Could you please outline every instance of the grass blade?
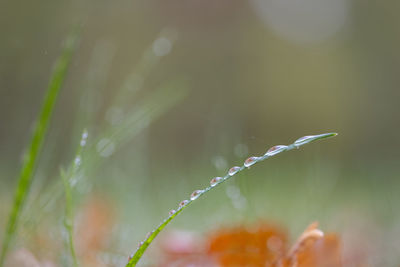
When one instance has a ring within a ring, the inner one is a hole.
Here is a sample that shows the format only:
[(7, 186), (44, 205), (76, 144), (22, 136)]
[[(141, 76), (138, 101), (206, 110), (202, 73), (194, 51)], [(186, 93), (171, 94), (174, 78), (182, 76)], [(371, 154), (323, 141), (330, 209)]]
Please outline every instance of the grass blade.
[(0, 257), (0, 267), (3, 266), (5, 258), (18, 226), (19, 218), (32, 181), (32, 178), (47, 131), (49, 123), (59, 90), (63, 83), (72, 54), (74, 50), (78, 35), (78, 31), (74, 31), (67, 39), (64, 44), (63, 50), (61, 55), (56, 63), (55, 68), (51, 77), (45, 98), (41, 108), (40, 114), (36, 123), (30, 144), (24, 156), (21, 170), (18, 181), (16, 192), (15, 192), (13, 205), (9, 216)]
[(88, 136), (87, 130), (84, 130), (81, 137), (80, 143), (73, 161), (70, 165), (67, 172), (62, 169), (61, 168), (60, 175), (64, 185), (65, 195), (65, 208), (64, 227), (66, 231), (66, 245), (70, 255), (71, 262), (72, 267), (77, 267), (79, 266), (75, 251), (74, 242), (74, 223), (73, 200), (73, 189), (74, 181), (79, 174), (82, 170), (81, 166), (82, 162), (82, 154), (83, 150), (86, 145)]
[(162, 221), (153, 231), (149, 233), (144, 241), (140, 242), (139, 246), (134, 254), (130, 257), (126, 267), (134, 267), (140, 259), (148, 247), (159, 233), (163, 230), (168, 223), (169, 223), (187, 207), (194, 201), (209, 191), (218, 186), (238, 173), (254, 165), (254, 164), (276, 155), (282, 152), (291, 150), (299, 147), (305, 144), (318, 140), (327, 138), (332, 137), (337, 135), (337, 133), (326, 133), (318, 135), (305, 136), (298, 139), (292, 144), (287, 146), (281, 145), (275, 146), (270, 148), (263, 156), (257, 157), (251, 157), (246, 160), (242, 166), (236, 166), (230, 169), (228, 173), (225, 177), (220, 177), (219, 181), (214, 184), (209, 186), (202, 190), (197, 190), (193, 192), (190, 199), (182, 201), (179, 205), (178, 210), (172, 210), (167, 218)]

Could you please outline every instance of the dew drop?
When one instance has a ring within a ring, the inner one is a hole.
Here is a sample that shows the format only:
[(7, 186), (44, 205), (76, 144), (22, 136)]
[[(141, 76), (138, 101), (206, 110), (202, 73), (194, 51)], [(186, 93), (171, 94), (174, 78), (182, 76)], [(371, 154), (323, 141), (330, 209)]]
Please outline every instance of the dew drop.
[(215, 186), (223, 180), (223, 178), (221, 177), (217, 177), (213, 178), (210, 182), (210, 186), (213, 187)]
[(75, 160), (74, 161), (75, 166), (78, 166), (76, 167), (80, 166), (81, 162), (81, 157), (80, 156), (76, 156)]
[(245, 160), (244, 165), (244, 166), (248, 168), (254, 164), (256, 163), (259, 158), (260, 157), (256, 157), (252, 156), (254, 157), (249, 157), (249, 158)]
[(85, 130), (82, 134), (81, 140), (80, 142), (80, 146), (83, 147), (86, 145), (88, 136), (88, 132)]
[(138, 248), (140, 248), (144, 243), (145, 242), (141, 241), (138, 243)]
[(311, 141), (313, 141), (311, 140), (315, 138), (315, 136), (313, 135), (309, 135), (311, 136), (304, 136), (296, 140), (294, 143), (295, 146), (299, 146), (307, 143)]
[(195, 190), (190, 196), (190, 198), (192, 201), (198, 198), (204, 191), (205, 190)]
[(282, 152), (287, 149), (287, 146), (285, 145), (278, 145), (271, 147), (265, 154), (265, 156), (272, 156)]
[(80, 142), (80, 146), (83, 147), (86, 145), (86, 140), (84, 139), (83, 138)]
[(82, 134), (82, 139), (86, 140), (88, 137), (88, 132), (85, 130)]
[(128, 261), (129, 261), (133, 258), (134, 254), (133, 253), (128, 257)]
[(184, 200), (179, 203), (179, 207), (183, 207), (189, 203), (189, 201), (188, 200)]
[(177, 210), (173, 209), (169, 211), (169, 216), (171, 216), (177, 212), (175, 211)]
[(235, 167), (230, 168), (228, 172), (229, 176), (232, 176), (236, 174), (240, 169), (241, 168), (237, 166), (233, 166)]

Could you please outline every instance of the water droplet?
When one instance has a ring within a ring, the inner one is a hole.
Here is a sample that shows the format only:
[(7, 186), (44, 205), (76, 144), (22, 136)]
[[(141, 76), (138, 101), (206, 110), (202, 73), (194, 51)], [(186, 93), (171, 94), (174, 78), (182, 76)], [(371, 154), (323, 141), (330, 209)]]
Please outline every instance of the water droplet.
[(96, 147), (97, 151), (102, 157), (107, 157), (114, 153), (115, 148), (115, 144), (109, 139), (107, 138), (103, 138), (98, 142)]
[(312, 136), (304, 136), (298, 139), (293, 143), (296, 145), (301, 145), (306, 143), (311, 139), (315, 137), (311, 135)]
[(82, 134), (82, 139), (85, 140), (88, 138), (88, 132), (85, 130)]
[(83, 131), (80, 143), (80, 146), (83, 147), (86, 145), (88, 136), (88, 133), (85, 129), (84, 132)]
[(256, 163), (259, 158), (260, 157), (256, 157), (252, 156), (254, 157), (249, 157), (249, 158), (245, 160), (244, 165), (244, 166), (248, 168), (254, 164)]
[(205, 190), (195, 190), (190, 196), (190, 198), (192, 201), (198, 198), (204, 191)]
[(133, 258), (134, 254), (133, 253), (128, 257), (128, 261), (129, 261)]
[(188, 200), (184, 200), (179, 203), (179, 207), (183, 207), (189, 203), (189, 201)]
[(138, 243), (138, 248), (140, 248), (144, 243), (145, 242), (141, 241)]
[(267, 156), (272, 156), (282, 152), (287, 149), (287, 146), (285, 145), (277, 145), (272, 147), (264, 154)]
[(224, 179), (221, 177), (217, 177), (213, 178), (210, 182), (210, 186), (213, 187), (215, 186), (220, 182)]
[(171, 216), (177, 212), (175, 211), (177, 210), (173, 209), (169, 211), (169, 216)]
[(228, 172), (229, 176), (232, 176), (236, 174), (240, 169), (241, 168), (237, 166), (233, 166), (235, 167), (230, 168)]
[(295, 146), (298, 147), (305, 144), (309, 143), (309, 142), (324, 138), (336, 136), (338, 134), (336, 133), (323, 133), (325, 134), (314, 135), (304, 136), (296, 140), (294, 143)]
[(80, 156), (76, 156), (75, 160), (74, 161), (75, 166), (78, 166), (76, 167), (80, 166), (81, 162), (81, 157)]

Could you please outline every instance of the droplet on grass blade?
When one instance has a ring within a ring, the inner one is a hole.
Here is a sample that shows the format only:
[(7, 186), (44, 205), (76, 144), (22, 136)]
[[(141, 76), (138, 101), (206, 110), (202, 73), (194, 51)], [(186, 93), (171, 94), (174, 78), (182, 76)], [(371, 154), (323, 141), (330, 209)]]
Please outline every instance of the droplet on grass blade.
[(77, 156), (74, 161), (75, 166), (78, 166), (76, 167), (80, 166), (81, 162), (81, 157), (79, 156)]
[(244, 165), (244, 166), (248, 168), (254, 164), (258, 161), (259, 157), (256, 157), (252, 156), (254, 157), (249, 157), (249, 158), (245, 160)]
[(177, 212), (175, 211), (177, 210), (173, 209), (169, 211), (169, 216), (171, 216)]
[(180, 202), (179, 205), (180, 208), (183, 207), (188, 204), (189, 201), (188, 200), (184, 200)]
[(202, 190), (195, 190), (190, 196), (190, 198), (192, 201), (198, 198), (204, 191)]
[(140, 248), (144, 243), (145, 242), (141, 241), (138, 243), (138, 248)]
[(287, 148), (287, 146), (285, 145), (278, 145), (271, 147), (265, 154), (265, 156), (272, 156), (282, 152), (286, 150)]
[(316, 136), (311, 135), (309, 136), (304, 136), (296, 140), (294, 143), (295, 146), (299, 146), (307, 143), (311, 141), (312, 141), (312, 139)]
[(83, 131), (80, 143), (80, 146), (83, 147), (86, 145), (88, 136), (88, 133), (85, 129), (84, 132)]
[(236, 174), (240, 169), (241, 168), (237, 166), (233, 166), (235, 167), (230, 168), (228, 172), (229, 176), (232, 176)]
[(296, 140), (294, 143), (295, 146), (298, 147), (302, 145), (306, 144), (315, 140), (331, 137), (338, 135), (336, 134), (338, 133), (323, 133), (325, 134), (315, 135), (304, 136)]
[(221, 177), (217, 177), (213, 178), (210, 182), (210, 186), (213, 187), (215, 186), (220, 182), (224, 179)]

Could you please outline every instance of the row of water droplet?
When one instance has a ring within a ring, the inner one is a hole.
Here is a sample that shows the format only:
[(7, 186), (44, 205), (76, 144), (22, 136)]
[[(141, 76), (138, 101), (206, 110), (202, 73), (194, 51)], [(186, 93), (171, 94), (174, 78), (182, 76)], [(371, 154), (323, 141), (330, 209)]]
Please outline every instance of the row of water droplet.
[[(202, 195), (223, 182), (246, 168), (249, 168), (256, 163), (264, 160), (268, 158), (276, 155), (284, 151), (293, 150), (291, 149), (297, 148), (312, 141), (336, 135), (336, 133), (329, 133), (325, 134), (304, 136), (296, 140), (293, 144), (289, 145), (277, 145), (272, 147), (262, 156), (254, 156), (247, 158), (244, 162), (243, 166), (237, 166), (231, 167), (228, 171), (227, 175), (223, 177), (215, 177), (210, 180), (210, 186), (202, 190), (194, 190), (190, 196), (189, 200), (186, 199), (180, 202), (177, 209), (173, 209), (169, 211), (167, 218), (162, 221), (156, 229), (166, 224), (171, 220), (184, 208)], [(147, 233), (145, 240), (138, 243), (137, 252), (142, 246), (154, 233), (154, 231)], [(133, 256), (132, 254), (129, 258), (129, 261)]]

